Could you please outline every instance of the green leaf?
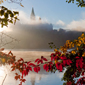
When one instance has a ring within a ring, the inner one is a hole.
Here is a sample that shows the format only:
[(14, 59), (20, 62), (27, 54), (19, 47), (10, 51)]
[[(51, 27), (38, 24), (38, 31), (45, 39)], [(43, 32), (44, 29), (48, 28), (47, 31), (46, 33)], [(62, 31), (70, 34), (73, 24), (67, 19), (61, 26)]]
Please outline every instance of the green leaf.
[(8, 18), (8, 13), (4, 13), (4, 17), (7, 18)]
[(4, 15), (4, 10), (1, 10), (1, 16)]
[(9, 10), (7, 10), (8, 15), (9, 14), (11, 14), (13, 13)]
[(17, 13), (19, 16), (19, 12), (15, 11), (13, 11), (15, 16)]
[(74, 3), (74, 1), (71, 2)]
[(11, 20), (8, 22), (13, 23), (13, 21)]
[(11, 12), (10, 17), (14, 17), (14, 14), (12, 13)]
[[(17, 16), (15, 16), (16, 14), (19, 14), (19, 12), (16, 11), (13, 11), (13, 12), (11, 10), (8, 10), (6, 7), (3, 6), (1, 6), (1, 10), (0, 10), (0, 16), (4, 16), (4, 18), (1, 17), (0, 19), (0, 22), (1, 22), (1, 27), (6, 26), (8, 25), (8, 23), (13, 23), (14, 20), (14, 25), (16, 23), (16, 20), (20, 20), (17, 18)], [(15, 14), (15, 15), (14, 15)]]

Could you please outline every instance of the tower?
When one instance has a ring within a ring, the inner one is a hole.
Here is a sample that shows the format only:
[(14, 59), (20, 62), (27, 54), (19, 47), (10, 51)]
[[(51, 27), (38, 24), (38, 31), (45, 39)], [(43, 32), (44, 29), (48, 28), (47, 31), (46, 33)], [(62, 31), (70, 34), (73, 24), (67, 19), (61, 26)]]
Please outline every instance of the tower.
[(35, 20), (35, 15), (33, 7), (32, 6), (32, 11), (30, 16), (31, 20)]

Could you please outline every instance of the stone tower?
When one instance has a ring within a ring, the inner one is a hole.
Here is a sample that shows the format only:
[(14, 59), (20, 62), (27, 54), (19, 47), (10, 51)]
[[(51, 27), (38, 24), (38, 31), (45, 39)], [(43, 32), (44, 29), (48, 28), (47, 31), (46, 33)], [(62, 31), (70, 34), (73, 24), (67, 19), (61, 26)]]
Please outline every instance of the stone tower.
[(31, 17), (30, 15), (31, 20), (35, 20), (35, 15), (33, 7), (32, 8)]

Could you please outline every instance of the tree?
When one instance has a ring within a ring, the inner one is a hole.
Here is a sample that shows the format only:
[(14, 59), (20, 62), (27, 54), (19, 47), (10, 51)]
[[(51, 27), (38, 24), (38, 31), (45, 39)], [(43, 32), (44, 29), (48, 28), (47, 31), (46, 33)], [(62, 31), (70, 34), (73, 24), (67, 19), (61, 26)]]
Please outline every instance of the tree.
[(79, 8), (79, 6), (84, 7), (85, 7), (85, 0), (65, 0), (67, 1), (65, 2), (72, 3), (70, 2), (74, 3), (74, 1), (78, 2), (76, 3), (78, 6)]
[[(9, 3), (14, 3), (18, 4), (23, 7), (24, 7), (21, 2), (23, 1), (21, 0), (8, 0), (10, 1), (6, 0), (5, 1), (6, 1)], [(4, 1), (4, 0), (1, 0), (0, 0), (0, 4), (2, 4)]]
[(16, 17), (18, 16), (16, 15), (20, 13), (16, 11), (11, 12), (13, 11), (7, 9), (6, 7), (2, 6), (0, 8), (1, 8), (0, 13), (0, 17), (1, 15), (0, 19), (0, 23), (2, 28), (4, 27), (2, 26), (8, 26), (8, 23), (13, 23), (13, 20), (15, 25), (16, 21), (16, 20), (20, 20)]

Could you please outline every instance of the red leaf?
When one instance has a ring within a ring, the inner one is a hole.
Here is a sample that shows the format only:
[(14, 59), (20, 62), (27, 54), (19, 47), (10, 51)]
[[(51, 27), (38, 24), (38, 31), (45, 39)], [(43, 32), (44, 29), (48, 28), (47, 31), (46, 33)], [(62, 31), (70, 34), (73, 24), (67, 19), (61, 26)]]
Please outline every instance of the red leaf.
[(43, 61), (41, 60), (40, 59), (37, 63), (37, 64), (41, 63), (42, 65)]
[(63, 59), (62, 60), (68, 59), (64, 56), (59, 58)]
[(40, 67), (39, 66), (37, 67), (32, 68), (34, 69), (34, 71), (38, 73), (39, 70), (40, 72)]
[(19, 77), (15, 76), (15, 79), (18, 80), (18, 78)]
[(22, 75), (25, 75), (25, 77), (27, 73), (25, 69), (22, 73)]
[(9, 51), (8, 55), (11, 54), (11, 51)]
[(32, 68), (30, 66), (29, 70), (32, 71)]
[(15, 67), (12, 67), (14, 68), (10, 71), (14, 71), (15, 69)]
[(22, 79), (22, 82), (25, 82), (26, 80), (27, 79)]
[(26, 64), (23, 63), (23, 67), (26, 68)]
[(32, 71), (32, 67), (29, 66), (25, 69)]
[(33, 66), (37, 66), (35, 64), (31, 63), (28, 65)]
[(31, 61), (28, 61), (30, 62), (27, 62), (28, 65)]
[(57, 64), (56, 62), (56, 68), (61, 71), (60, 72), (63, 70), (62, 65), (62, 64), (58, 62)]
[(83, 71), (81, 75), (84, 76), (85, 75), (85, 71)]
[(72, 83), (73, 82), (69, 81), (65, 84), (68, 85), (72, 85)]
[(45, 57), (41, 56), (41, 60), (42, 59)]
[(3, 51), (4, 49), (5, 48), (1, 48), (0, 51)]
[(39, 58), (34, 61), (37, 62), (40, 60), (40, 59)]
[(24, 71), (22, 71), (22, 78), (24, 74)]
[(14, 73), (17, 75), (18, 75), (18, 73)]
[(43, 66), (44, 70), (48, 71), (49, 69), (49, 68), (48, 64), (44, 64)]
[(41, 58), (45, 61), (49, 61), (45, 58)]
[(20, 79), (20, 75), (18, 75), (16, 76), (15, 77), (16, 80)]
[(52, 55), (51, 60), (51, 61), (55, 59), (54, 58)]
[(23, 58), (20, 58), (21, 61), (24, 61)]

